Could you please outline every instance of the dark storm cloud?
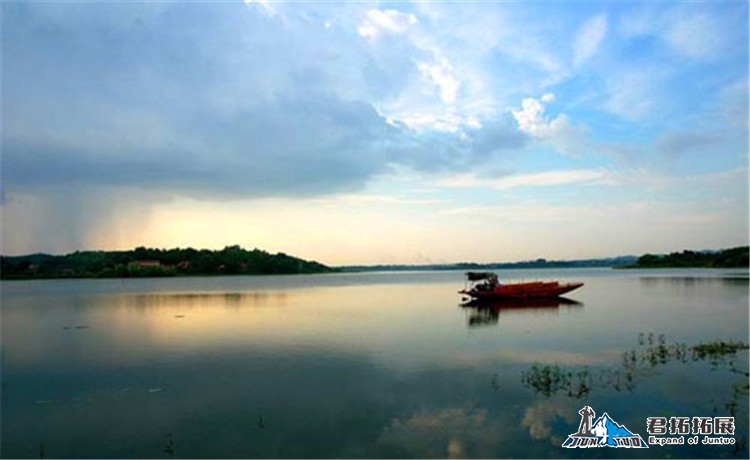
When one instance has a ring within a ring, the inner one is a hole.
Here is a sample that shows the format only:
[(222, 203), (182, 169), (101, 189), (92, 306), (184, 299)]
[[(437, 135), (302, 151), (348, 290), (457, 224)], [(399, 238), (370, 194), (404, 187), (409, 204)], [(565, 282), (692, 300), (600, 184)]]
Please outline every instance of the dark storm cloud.
[[(334, 98), (306, 97), (304, 101), (296, 100), (275, 101), (225, 119), (187, 120), (184, 126), (187, 139), (182, 142), (150, 146), (101, 145), (107, 152), (97, 152), (97, 144), (66, 148), (29, 139), (7, 138), (4, 147), (5, 176), (14, 185), (38, 186), (83, 183), (102, 185), (125, 185), (248, 195), (315, 193), (330, 192), (357, 184), (384, 169), (390, 149), (388, 142), (397, 133), (373, 109), (357, 102), (344, 102)], [(83, 129), (79, 134), (85, 138), (88, 133)]]
[[(367, 180), (396, 163), (427, 171), (462, 169), (498, 150), (521, 147), (526, 140), (508, 119), (468, 133), (415, 132), (397, 123), (389, 123), (368, 101), (404, 78), (384, 71), (383, 55), (359, 56), (343, 43), (361, 38), (333, 32), (259, 14), (240, 4), (116, 4), (13, 4), (4, 8), (3, 149), (4, 186), (12, 190), (71, 185), (131, 186), (213, 196), (314, 195), (361, 188)], [(401, 57), (404, 70), (409, 60)]]

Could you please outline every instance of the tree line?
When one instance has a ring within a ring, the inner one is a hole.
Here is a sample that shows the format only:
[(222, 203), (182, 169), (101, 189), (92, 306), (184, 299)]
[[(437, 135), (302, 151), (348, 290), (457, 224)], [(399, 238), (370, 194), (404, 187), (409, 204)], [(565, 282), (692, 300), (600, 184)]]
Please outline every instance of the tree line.
[(627, 268), (666, 268), (687, 267), (710, 268), (746, 268), (750, 266), (749, 246), (744, 246), (716, 251), (698, 251), (686, 250), (663, 255), (646, 254), (638, 258), (636, 264)]
[(161, 249), (141, 247), (124, 251), (78, 251), (64, 255), (34, 254), (22, 256), (0, 256), (0, 279), (61, 278), (107, 278), (197, 275), (246, 275), (323, 273), (335, 270), (315, 261), (308, 261), (282, 253), (272, 254), (260, 249), (246, 250), (237, 245), (228, 246), (221, 250), (193, 249)]

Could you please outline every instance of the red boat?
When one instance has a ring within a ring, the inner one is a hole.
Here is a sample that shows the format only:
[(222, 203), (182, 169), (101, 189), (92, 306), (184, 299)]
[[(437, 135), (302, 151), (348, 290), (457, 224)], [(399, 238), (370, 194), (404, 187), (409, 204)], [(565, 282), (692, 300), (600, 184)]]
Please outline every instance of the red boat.
[(545, 281), (523, 282), (503, 284), (499, 282), (496, 274), (489, 272), (469, 272), (466, 274), (467, 280), (467, 286), (459, 292), (478, 300), (493, 299), (532, 299), (557, 297), (583, 286), (582, 282), (566, 283), (561, 283), (557, 281)]

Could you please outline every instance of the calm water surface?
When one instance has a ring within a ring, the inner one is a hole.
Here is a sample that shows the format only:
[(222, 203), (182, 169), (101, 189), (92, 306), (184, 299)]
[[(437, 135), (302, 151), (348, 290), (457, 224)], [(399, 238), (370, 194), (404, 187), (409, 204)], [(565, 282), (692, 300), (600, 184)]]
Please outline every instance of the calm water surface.
[[(378, 273), (304, 276), (2, 282), (2, 457), (248, 458), (373, 457), (748, 457), (747, 350), (715, 360), (684, 357), (674, 350), (712, 340), (748, 340), (748, 270), (667, 270), (631, 271), (587, 270), (499, 271), (501, 277), (517, 279), (553, 278), (584, 281), (586, 286), (567, 295), (570, 301), (523, 308), (508, 304), (482, 309), (460, 307), (461, 272)], [(562, 449), (561, 443), (579, 428), (578, 410), (586, 404), (646, 438), (646, 416), (736, 416), (736, 446), (653, 446), (649, 449)]]

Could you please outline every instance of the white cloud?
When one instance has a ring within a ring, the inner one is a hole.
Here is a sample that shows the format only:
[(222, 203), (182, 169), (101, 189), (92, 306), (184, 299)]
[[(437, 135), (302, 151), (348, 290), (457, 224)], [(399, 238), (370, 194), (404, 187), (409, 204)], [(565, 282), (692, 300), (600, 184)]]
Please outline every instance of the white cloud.
[(562, 71), (565, 66), (558, 54), (553, 51), (554, 47), (549, 32), (529, 25), (524, 25), (523, 29), (514, 29), (512, 25), (507, 28), (510, 28), (512, 33), (507, 33), (497, 41), (497, 50), (501, 52), (516, 61), (530, 64), (544, 72), (552, 74), (556, 74)]
[(607, 82), (607, 91), (610, 97), (605, 106), (608, 111), (630, 120), (636, 120), (651, 114), (655, 108), (658, 95), (656, 90), (657, 82), (663, 79), (663, 75), (653, 72), (641, 70), (616, 75)]
[(738, 43), (739, 38), (746, 42), (746, 35), (739, 35), (741, 30), (747, 28), (747, 22), (739, 18), (748, 13), (737, 11), (730, 7), (718, 9), (709, 7), (707, 3), (697, 2), (660, 9), (654, 7), (637, 10), (621, 17), (619, 31), (625, 37), (653, 36), (663, 41), (675, 52), (682, 56), (697, 59), (710, 60), (732, 49), (734, 43)]
[(659, 171), (640, 168), (624, 171), (611, 175), (611, 179), (616, 183), (645, 190), (653, 190), (660, 192), (667, 188), (682, 186), (694, 190), (700, 188), (706, 191), (706, 196), (710, 195), (707, 190), (718, 192), (722, 185), (741, 183), (747, 184), (748, 171), (747, 167), (739, 167), (734, 169), (723, 171), (702, 174), (680, 175), (669, 175)]
[(545, 187), (563, 185), (600, 183), (608, 178), (609, 172), (603, 169), (579, 169), (575, 170), (557, 170), (513, 175), (497, 178), (481, 178), (472, 173), (455, 175), (442, 180), (441, 185), (454, 188), (481, 187), (499, 190), (504, 190), (521, 187)]
[(574, 67), (578, 67), (593, 56), (598, 49), (606, 33), (608, 24), (606, 15), (600, 14), (588, 20), (577, 33), (574, 44)]
[[(381, 40), (366, 49), (373, 53), (366, 64), (368, 70), (375, 70), (384, 81), (402, 83), (397, 89), (390, 85), (389, 90), (375, 105), (378, 111), (390, 120), (406, 124), (412, 129), (457, 132), (470, 120), (474, 120), (473, 125), (487, 111), (486, 102), (492, 99), (492, 93), (483, 88), (484, 81), (473, 60), (456, 47), (455, 43), (441, 40), (441, 35), (434, 33), (434, 18), (421, 6), (417, 8), (420, 20), (415, 15), (394, 10), (368, 10), (364, 19), (358, 24), (358, 34), (372, 42), (388, 34), (399, 35), (397, 40)], [(452, 30), (451, 22), (440, 25), (442, 34), (445, 28)], [(463, 72), (459, 79), (457, 67)], [(459, 103), (459, 92), (462, 97)]]
[(415, 25), (418, 21), (415, 15), (400, 12), (392, 9), (382, 10), (373, 9), (368, 11), (365, 18), (358, 28), (358, 32), (361, 36), (372, 40), (385, 33), (399, 34), (407, 31), (409, 27)]
[(705, 13), (696, 13), (692, 11), (682, 11), (671, 17), (663, 36), (675, 50), (686, 56), (696, 58), (708, 58), (725, 45), (724, 41), (725, 33), (722, 29), (722, 24), (716, 17)]
[(545, 106), (542, 102), (551, 102), (555, 100), (554, 94), (549, 93), (542, 96), (541, 100), (530, 98), (523, 99), (521, 109), (510, 111), (518, 124), (520, 131), (538, 140), (548, 142), (559, 152), (570, 155), (580, 154), (587, 146), (585, 127), (579, 125), (573, 125), (565, 114), (561, 114), (551, 120), (545, 113)]
[(515, 110), (511, 112), (518, 123), (520, 130), (535, 137), (545, 137), (545, 134), (549, 127), (549, 122), (544, 115), (545, 107), (540, 101), (533, 98), (525, 98), (522, 102), (522, 106), (521, 110)]
[(427, 130), (455, 133), (459, 132), (460, 128), (468, 122), (454, 113), (449, 112), (437, 113), (433, 110), (426, 109), (417, 111), (413, 110), (396, 113), (396, 118), (410, 129), (416, 132), (423, 132)]
[(255, 4), (259, 5), (264, 13), (270, 16), (276, 16), (276, 11), (269, 0), (243, 0), (245, 4), (250, 5)]
[(439, 58), (436, 63), (432, 64), (424, 62), (418, 62), (417, 67), (419, 71), (425, 79), (437, 86), (439, 90), (440, 98), (444, 103), (449, 104), (455, 102), (460, 87), (460, 83), (454, 75), (451, 63), (445, 58)]
[(360, 206), (370, 204), (376, 204), (400, 206), (417, 206), (436, 205), (444, 203), (446, 200), (437, 199), (415, 198), (407, 198), (394, 195), (372, 194), (363, 193), (353, 194), (345, 194), (316, 198), (309, 200), (317, 205), (326, 206), (348, 205), (355, 206)]

